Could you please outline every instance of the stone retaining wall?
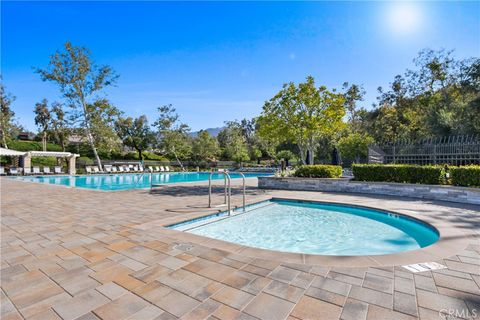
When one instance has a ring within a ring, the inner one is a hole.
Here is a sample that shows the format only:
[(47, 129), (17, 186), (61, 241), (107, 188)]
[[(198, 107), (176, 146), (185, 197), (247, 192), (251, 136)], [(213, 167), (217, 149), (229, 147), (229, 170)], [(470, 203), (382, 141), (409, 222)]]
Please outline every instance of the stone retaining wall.
[(480, 205), (480, 188), (471, 188), (435, 185), (405, 184), (397, 183), (367, 182), (351, 181), (348, 178), (334, 179), (302, 178), (290, 177), (286, 178), (268, 177), (258, 177), (258, 187), (262, 189), (275, 189), (290, 190), (313, 191), (336, 192), (359, 193), (388, 195), (447, 201), (461, 203), (476, 204)]

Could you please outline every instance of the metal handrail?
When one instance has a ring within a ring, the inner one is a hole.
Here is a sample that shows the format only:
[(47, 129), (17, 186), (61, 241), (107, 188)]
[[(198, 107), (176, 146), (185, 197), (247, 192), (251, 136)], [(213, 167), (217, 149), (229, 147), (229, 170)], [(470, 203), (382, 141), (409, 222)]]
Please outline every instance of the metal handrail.
[[(222, 171), (214, 172), (212, 171), (209, 176), (209, 194), (208, 207), (211, 208), (212, 199), (211, 201), (212, 188), (211, 179), (213, 174), (216, 173), (223, 174), (224, 176), (224, 182), (225, 186), (224, 193), (224, 200), (227, 205), (228, 215), (232, 214), (231, 213), (231, 178), (227, 171)], [(227, 187), (227, 183), (228, 181), (228, 185)]]
[(244, 174), (240, 172), (237, 172), (242, 176), (243, 182), (243, 212), (247, 211), (246, 210), (246, 178)]

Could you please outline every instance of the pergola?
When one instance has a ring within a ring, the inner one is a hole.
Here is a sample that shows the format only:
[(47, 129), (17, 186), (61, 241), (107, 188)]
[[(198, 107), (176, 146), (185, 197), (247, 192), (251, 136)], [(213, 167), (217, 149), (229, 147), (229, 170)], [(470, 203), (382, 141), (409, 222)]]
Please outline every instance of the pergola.
[(74, 153), (66, 152), (44, 151), (28, 151), (28, 152), (12, 150), (10, 149), (0, 148), (0, 156), (8, 156), (19, 157), (23, 158), (23, 168), (31, 168), (31, 157), (47, 157), (64, 158), (68, 159), (68, 174), (72, 175), (76, 175), (76, 159), (80, 155)]

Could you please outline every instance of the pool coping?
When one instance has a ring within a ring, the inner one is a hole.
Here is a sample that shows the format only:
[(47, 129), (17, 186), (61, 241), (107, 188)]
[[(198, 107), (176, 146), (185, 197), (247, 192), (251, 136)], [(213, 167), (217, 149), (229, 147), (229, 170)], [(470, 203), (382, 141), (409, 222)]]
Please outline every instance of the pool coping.
[(378, 255), (350, 256), (319, 255), (276, 251), (248, 246), (177, 230), (168, 228), (168, 226), (194, 219), (214, 214), (215, 212), (196, 214), (188, 218), (177, 217), (172, 220), (164, 223), (160, 222), (157, 226), (162, 228), (162, 232), (171, 234), (180, 239), (212, 248), (246, 256), (250, 258), (257, 258), (304, 265), (313, 265), (337, 267), (364, 267), (381, 266), (402, 265), (434, 261), (446, 258), (454, 255), (459, 251), (467, 247), (471, 240), (479, 237), (473, 230), (461, 228), (435, 218), (434, 211), (423, 213), (420, 218), (413, 213), (406, 213), (380, 207), (359, 205), (334, 201), (326, 201), (306, 199), (301, 199), (290, 197), (270, 197), (263, 200), (250, 203), (250, 205), (269, 200), (305, 201), (317, 203), (344, 205), (359, 207), (397, 214), (413, 220), (422, 222), (433, 227), (439, 234), (439, 240), (431, 245), (420, 249), (391, 254)]

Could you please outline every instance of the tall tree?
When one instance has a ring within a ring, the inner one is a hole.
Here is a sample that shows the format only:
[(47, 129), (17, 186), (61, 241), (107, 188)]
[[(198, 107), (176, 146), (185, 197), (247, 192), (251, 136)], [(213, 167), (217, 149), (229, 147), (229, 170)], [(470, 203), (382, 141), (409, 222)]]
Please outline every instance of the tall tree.
[(73, 46), (70, 42), (66, 42), (63, 51), (58, 51), (50, 57), (49, 67), (46, 69), (36, 69), (43, 81), (51, 81), (57, 83), (63, 96), (69, 101), (69, 105), (76, 111), (81, 122), (81, 126), (84, 130), (85, 134), (96, 159), (98, 165), (102, 170), (102, 165), (97, 150), (92, 132), (92, 108), (88, 108), (89, 103), (94, 95), (106, 87), (113, 84), (118, 77), (109, 66), (98, 66), (92, 61), (90, 52), (86, 48), (78, 46)]
[(68, 141), (71, 131), (69, 127), (69, 123), (66, 117), (66, 115), (60, 103), (54, 102), (50, 111), (51, 115), (51, 123), (52, 133), (53, 137), (58, 144), (62, 147), (62, 151), (65, 152)]
[(43, 99), (40, 103), (36, 103), (34, 111), (35, 115), (34, 121), (37, 126), (42, 137), (42, 147), (43, 151), (47, 151), (47, 136), (50, 128), (51, 120), (51, 114), (48, 105), (47, 99)]
[(165, 105), (158, 108), (159, 116), (153, 125), (158, 129), (159, 142), (159, 146), (163, 153), (169, 157), (174, 157), (182, 168), (183, 170), (183, 165), (181, 161), (189, 157), (191, 154), (192, 149), (191, 138), (189, 134), (190, 130), (189, 126), (180, 122), (179, 120), (179, 116), (176, 112), (176, 110), (170, 103), (169, 105)]
[(131, 117), (124, 118), (120, 117), (117, 121), (115, 127), (118, 135), (122, 141), (124, 145), (135, 149), (138, 153), (140, 160), (143, 160), (143, 152), (153, 144), (154, 140), (154, 135), (150, 128), (146, 115), (143, 115), (139, 117), (134, 119)]
[(87, 110), (89, 114), (90, 122), (92, 126), (91, 131), (91, 135), (96, 146), (99, 151), (108, 156), (114, 151), (118, 151), (121, 146), (121, 142), (115, 130), (115, 125), (122, 112), (108, 101), (107, 99), (99, 99), (91, 103), (87, 104)]
[(15, 114), (11, 109), (11, 105), (15, 98), (12, 94), (6, 92), (4, 85), (0, 82), (0, 127), (1, 143), (4, 148), (8, 148), (8, 142), (11, 137), (11, 130), (14, 125), (13, 121)]
[(198, 134), (193, 140), (192, 149), (192, 154), (193, 158), (197, 161), (204, 161), (215, 160), (218, 155), (220, 151), (218, 142), (216, 138), (212, 136), (205, 130), (201, 130)]
[(240, 163), (250, 160), (248, 151), (248, 147), (246, 139), (243, 134), (241, 128), (231, 123), (227, 123), (227, 127), (222, 130), (217, 137), (223, 152), (223, 156), (227, 159)]
[(314, 154), (321, 138), (332, 136), (336, 132), (340, 131), (344, 124), (342, 119), (346, 113), (344, 107), (345, 99), (343, 95), (329, 90), (324, 86), (316, 87), (315, 82), (313, 77), (309, 76), (304, 83), (297, 84), (291, 83), (285, 84), (280, 92), (264, 104), (262, 113), (258, 120), (260, 134), (265, 137), (278, 140), (278, 142), (289, 141), (295, 142), (298, 146), (302, 163), (314, 164)]

